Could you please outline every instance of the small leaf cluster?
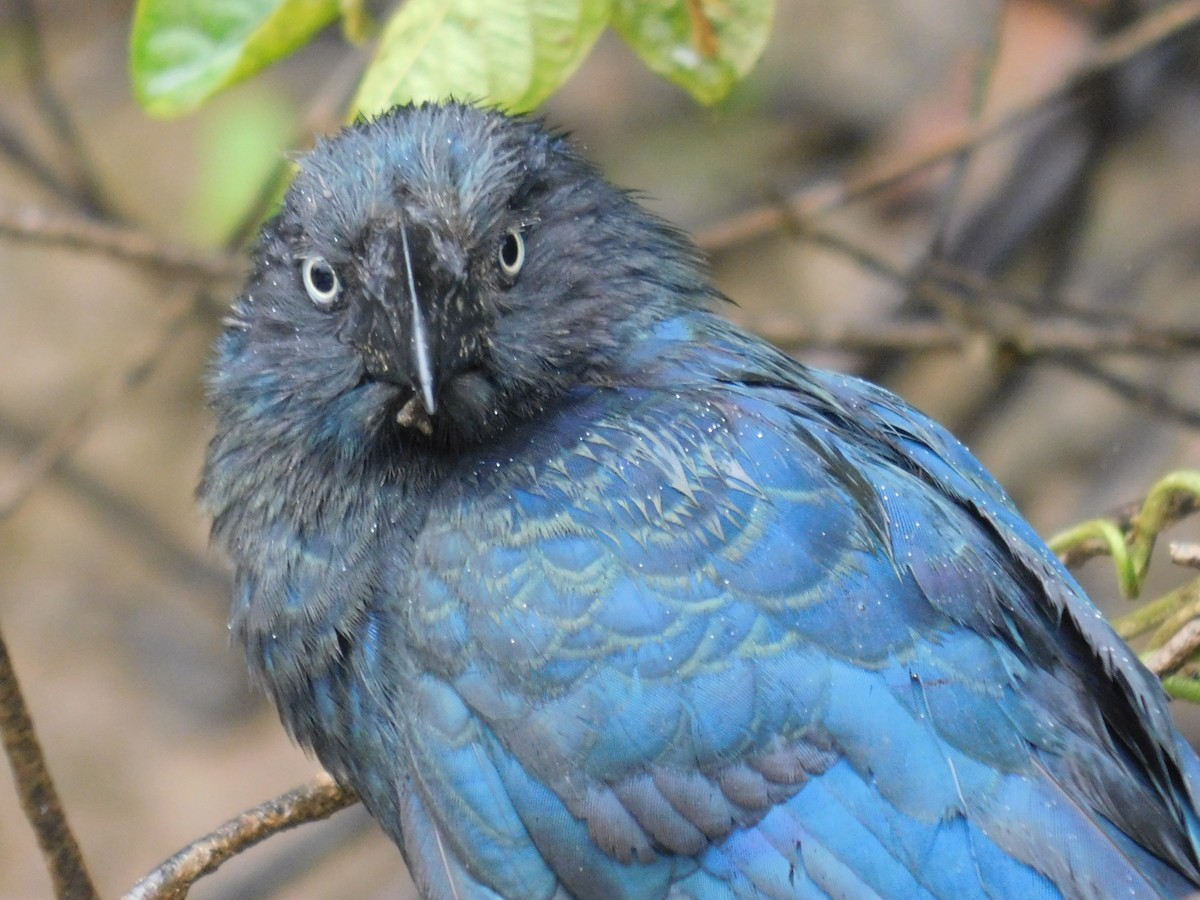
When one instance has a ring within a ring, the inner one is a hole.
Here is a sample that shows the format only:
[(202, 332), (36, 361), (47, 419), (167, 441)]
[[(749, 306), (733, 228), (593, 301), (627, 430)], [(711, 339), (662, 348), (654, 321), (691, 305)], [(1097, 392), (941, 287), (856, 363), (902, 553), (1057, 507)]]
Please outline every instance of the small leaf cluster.
[(243, 80), (308, 43), (316, 33), (338, 20), (348, 41), (376, 40), (374, 55), (362, 76), (349, 114), (371, 116), (399, 103), (460, 97), (487, 103), (515, 112), (530, 110), (552, 94), (577, 68), (608, 25), (632, 47), (649, 68), (684, 88), (703, 104), (716, 103), (749, 71), (763, 50), (772, 22), (773, 0), (406, 0), (382, 23), (371, 22), (360, 0), (138, 0), (131, 36), (131, 71), (135, 94), (147, 112), (169, 117), (192, 111), (217, 92)]

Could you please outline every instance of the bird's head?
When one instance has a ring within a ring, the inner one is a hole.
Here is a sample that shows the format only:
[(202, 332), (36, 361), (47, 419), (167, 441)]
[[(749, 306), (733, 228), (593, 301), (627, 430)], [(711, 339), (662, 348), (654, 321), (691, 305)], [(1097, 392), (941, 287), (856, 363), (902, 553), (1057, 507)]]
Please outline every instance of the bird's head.
[(687, 239), (606, 182), (565, 138), (548, 133), (539, 122), (455, 103), (399, 107), (376, 120), (353, 125), (304, 156), (279, 214), (265, 227), (254, 256), (254, 270), (219, 346), (213, 382), (214, 402), (254, 404), (259, 412), (303, 407), (320, 415), (357, 417), (413, 440), (449, 445), (480, 441), (533, 414), (580, 383), (602, 381), (624, 349), (658, 318), (706, 301), (709, 290), (696, 253)]

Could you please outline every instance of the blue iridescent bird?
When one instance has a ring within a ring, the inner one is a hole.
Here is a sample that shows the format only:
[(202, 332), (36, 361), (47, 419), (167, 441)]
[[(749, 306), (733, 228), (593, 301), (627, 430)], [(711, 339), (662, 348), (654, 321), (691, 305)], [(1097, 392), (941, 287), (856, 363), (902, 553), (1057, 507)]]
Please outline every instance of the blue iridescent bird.
[(1178, 897), (1200, 886), (1197, 758), (1173, 728), (1164, 694), (976, 460), (944, 430), (884, 390), (850, 377), (806, 368), (711, 312), (718, 298), (689, 239), (607, 182), (567, 141), (530, 120), (453, 103), (402, 108), (346, 130), (306, 155), (278, 216), (263, 229), (250, 279), (218, 343), (209, 387), (217, 423), (199, 492), (237, 569), (232, 625), (289, 731), (360, 796), (402, 851), (424, 898)]

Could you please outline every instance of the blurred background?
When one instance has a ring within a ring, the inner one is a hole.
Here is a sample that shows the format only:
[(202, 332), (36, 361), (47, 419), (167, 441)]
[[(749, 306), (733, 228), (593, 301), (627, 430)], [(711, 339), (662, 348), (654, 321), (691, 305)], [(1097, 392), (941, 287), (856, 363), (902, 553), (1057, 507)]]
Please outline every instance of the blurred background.
[[(1043, 535), (1141, 496), (1166, 471), (1200, 465), (1200, 43), (1196, 27), (1169, 27), (1142, 52), (1103, 42), (1173, 6), (1146, 0), (1018, 0), (966, 3), (937, 0), (780, 0), (772, 39), (758, 68), (716, 109), (705, 109), (649, 72), (610, 34), (545, 110), (551, 122), (570, 130), (616, 183), (642, 190), (649, 205), (700, 236), (721, 289), (737, 302), (727, 313), (813, 364), (861, 373), (887, 385), (952, 429), (994, 472)], [(251, 212), (281, 154), (333, 129), (368, 51), (348, 47), (334, 28), (298, 55), (179, 121), (151, 121), (132, 102), (126, 73), (127, 3), (11, 0), (0, 4), (0, 622), (71, 821), (103, 895), (116, 897), (166, 856), (236, 813), (310, 778), (317, 766), (289, 742), (228, 640), (228, 570), (207, 547), (207, 524), (191, 498), (210, 428), (201, 386), (208, 348), (238, 284), (218, 250)], [(357, 809), (266, 842), (198, 885), (195, 898), (409, 897), (412, 891), (396, 851)], [(50, 884), (7, 774), (0, 776), (0, 898), (48, 897)], [(123, 247), (185, 247), (191, 268), (144, 266), (86, 246), (88, 226), (119, 226)], [(954, 141), (977, 123), (1021, 107), (1033, 112), (988, 143)], [(1100, 559), (1078, 574), (1106, 610), (1120, 604), (1109, 562)], [(1187, 576), (1158, 555), (1146, 597), (1164, 592)], [(914, 170), (866, 193), (849, 190), (875, 172)], [(905, 166), (949, 144), (965, 148), (932, 166)], [(86, 234), (71, 243), (53, 226), (65, 220)], [(1069, 75), (1091, 65), (1100, 74), (1070, 86)], [(1193, 740), (1198, 718), (1174, 704)], [(1171, 536), (1196, 539), (1198, 528), (1182, 525)]]

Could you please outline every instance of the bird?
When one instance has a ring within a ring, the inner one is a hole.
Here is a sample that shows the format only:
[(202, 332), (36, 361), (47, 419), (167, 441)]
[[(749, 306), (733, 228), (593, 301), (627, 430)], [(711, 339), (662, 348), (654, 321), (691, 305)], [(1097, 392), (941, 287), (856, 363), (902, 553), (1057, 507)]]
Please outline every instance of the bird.
[(252, 269), (217, 338), (207, 384), (215, 424), (197, 494), (234, 566), (231, 629), (290, 735), (359, 797), (400, 851), (423, 898), (1070, 898), (1186, 896), (1200, 888), (1199, 760), (1172, 723), (1167, 696), (981, 464), (945, 429), (878, 385), (804, 365), (727, 320), (701, 253), (686, 235), (606, 180), (570, 137), (537, 118), (452, 100), (399, 106), (316, 143), (252, 251)]

